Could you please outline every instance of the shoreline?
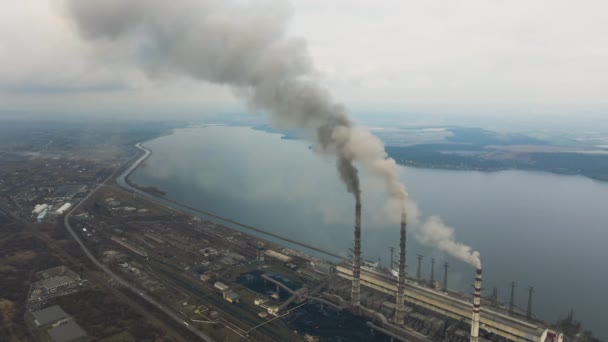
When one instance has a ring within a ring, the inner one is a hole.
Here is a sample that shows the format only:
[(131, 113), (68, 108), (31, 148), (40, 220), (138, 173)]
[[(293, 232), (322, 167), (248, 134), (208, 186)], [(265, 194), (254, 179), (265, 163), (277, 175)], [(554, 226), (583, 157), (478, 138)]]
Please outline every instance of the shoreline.
[(135, 161), (129, 168), (127, 174), (122, 175), (118, 176), (123, 178), (126, 184), (141, 191), (142, 191), (154, 196), (163, 196), (167, 193), (153, 186), (149, 187), (144, 187), (137, 184), (130, 180), (129, 176), (136, 170), (152, 155), (152, 150), (144, 146), (143, 147), (143, 142), (134, 145), (142, 151), (144, 151), (144, 155)]
[[(137, 165), (131, 169), (130, 168), (128, 175), (130, 176), (148, 157), (153, 152), (142, 145), (140, 151), (144, 151), (143, 155), (137, 159)], [(177, 206), (170, 206), (180, 212), (184, 212), (187, 214), (192, 215), (193, 213), (187, 210), (179, 209), (183, 207), (183, 204), (176, 202)], [(157, 198), (160, 200), (171, 201), (167, 199), (146, 193), (145, 197), (149, 199), (153, 198)], [(249, 232), (245, 232), (245, 234), (252, 235), (257, 238), (260, 235), (256, 234), (250, 234)], [(144, 150), (148, 150), (149, 152), (147, 155)], [(229, 226), (226, 228), (230, 228), (234, 229), (233, 227)], [(201, 216), (194, 214), (194, 216), (202, 217)], [(241, 231), (243, 230), (237, 229), (235, 231)], [(471, 171), (465, 170), (461, 171), (466, 171), (470, 172)], [(520, 170), (523, 171), (529, 171), (527, 170)], [(209, 213), (204, 213), (207, 214)]]
[[(215, 214), (172, 200), (163, 196), (153, 194), (134, 184), (127, 178), (152, 154), (152, 150), (142, 145), (144, 142), (134, 145), (139, 149), (145, 153), (140, 157), (126, 170), (115, 179), (116, 183), (124, 190), (136, 193), (158, 204), (172, 209), (173, 210), (201, 218), (211, 218), (273, 238), (281, 242), (277, 242), (270, 240), (266, 240), (275, 244), (286, 243), (325, 255), (341, 261), (350, 261), (350, 259), (335, 253), (304, 243), (282, 236), (260, 228), (255, 227)], [(238, 231), (240, 230), (230, 226), (224, 227)], [(306, 251), (298, 250), (298, 252), (306, 254)], [(294, 247), (284, 246), (290, 249)]]
[(143, 191), (144, 190), (131, 181), (130, 182), (129, 178), (134, 171), (141, 166), (142, 163), (149, 158), (152, 154), (152, 150), (144, 146), (143, 147), (143, 142), (135, 144), (134, 146), (145, 153), (141, 156), (132, 164), (120, 175), (116, 178), (122, 178), (129, 185), (135, 188), (139, 189)]
[[(608, 183), (608, 175), (594, 173), (591, 171), (584, 172), (578, 169), (553, 167), (535, 167), (535, 164), (519, 164), (517, 159), (510, 160), (508, 164), (500, 165), (473, 166), (464, 161), (457, 165), (425, 160), (410, 156), (396, 156), (389, 153), (388, 156), (394, 159), (399, 166), (421, 169), (453, 171), (467, 171), (487, 173), (493, 173), (505, 171), (520, 171), (539, 172), (564, 176), (579, 176), (587, 178), (594, 181), (604, 182)], [(282, 131), (274, 128), (268, 125), (262, 125), (246, 126), (258, 131), (273, 134), (279, 134), (282, 140), (300, 140), (305, 141), (303, 137), (290, 131)], [(544, 151), (528, 151), (524, 153), (532, 154), (542, 154), (549, 155), (556, 153), (597, 156), (606, 156), (606, 150), (600, 150), (594, 151), (600, 153), (588, 153), (565, 150), (554, 151), (556, 152)], [(421, 144), (415, 144), (406, 146), (398, 145), (390, 145), (384, 142), (386, 150), (416, 147)], [(447, 156), (459, 156), (456, 154), (446, 153)], [(431, 151), (431, 153), (443, 153), (440, 151)], [(494, 161), (500, 161), (499, 158)]]

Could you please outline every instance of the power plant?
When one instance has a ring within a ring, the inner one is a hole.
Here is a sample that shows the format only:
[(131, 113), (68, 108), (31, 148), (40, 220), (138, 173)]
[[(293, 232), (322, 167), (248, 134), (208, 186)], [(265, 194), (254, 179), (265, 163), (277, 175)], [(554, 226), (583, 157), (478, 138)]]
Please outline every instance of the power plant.
[[(444, 277), (442, 286), (439, 290), (435, 289), (434, 269), (435, 259), (431, 259), (430, 282), (422, 281), (421, 270), (422, 255), (418, 255), (418, 266), (415, 278), (407, 279), (406, 264), (407, 223), (405, 212), (401, 218), (398, 269), (396, 273), (392, 269), (392, 256), (387, 270), (381, 267), (370, 267), (368, 262), (362, 268), (361, 247), (361, 204), (357, 200), (356, 207), (354, 252), (351, 265), (344, 263), (336, 265), (336, 272), (339, 277), (350, 281), (351, 307), (354, 313), (369, 318), (368, 327), (400, 340), (430, 341), (440, 339), (446, 341), (472, 342), (489, 341), (563, 342), (563, 335), (546, 327), (541, 321), (532, 320), (531, 305), (531, 287), (527, 312), (523, 314), (516, 314), (513, 307), (514, 285), (512, 285), (511, 298), (508, 307), (501, 306), (494, 297), (484, 300), (488, 305), (482, 307), (482, 269), (476, 267), (472, 300), (448, 290), (448, 263), (444, 262)], [(391, 311), (388, 302), (382, 300), (383, 296), (393, 297), (395, 301)], [(335, 294), (340, 285), (333, 285)]]
[[(443, 224), (440, 218), (433, 216), (421, 224), (427, 243), (477, 267), (472, 313), (470, 301), (451, 295), (448, 289), (448, 263), (444, 263), (445, 271), (442, 292), (406, 279), (406, 211), (409, 196), (401, 181), (396, 161), (388, 156), (382, 141), (367, 128), (357, 125), (343, 105), (337, 102), (321, 83), (316, 82), (318, 71), (307, 51), (305, 41), (293, 40), (284, 30), (289, 11), (272, 11), (273, 15), (259, 15), (260, 11), (240, 10), (229, 2), (215, 1), (211, 7), (207, 2), (187, 1), (176, 11), (173, 3), (166, 1), (138, 1), (125, 7), (121, 2), (90, 2), (86, 5), (70, 6), (68, 12), (82, 38), (105, 49), (122, 49), (125, 43), (135, 46), (156, 46), (155, 63), (151, 63), (143, 54), (130, 54), (133, 63), (147, 75), (155, 75), (159, 69), (172, 74), (232, 88), (249, 105), (270, 115), (271, 122), (280, 122), (286, 127), (300, 131), (322, 152), (335, 158), (339, 175), (349, 192), (356, 196), (355, 238), (352, 262), (335, 266), (336, 273), (350, 283), (346, 290), (350, 295), (350, 306), (354, 312), (370, 318), (371, 326), (406, 340), (425, 340), (437, 331), (455, 341), (480, 339), (546, 342), (548, 336), (560, 336), (540, 324), (515, 314), (512, 299), (509, 313), (493, 308), (481, 307), (481, 269), (478, 252), (454, 240), (451, 228)], [(361, 265), (361, 209), (358, 171), (355, 165), (360, 166), (384, 183), (392, 200), (402, 207), (398, 272), (396, 277), (389, 271)], [(290, 256), (269, 250), (265, 252), (258, 250), (259, 261), (265, 255), (295, 267), (289, 260)], [(143, 251), (118, 237), (112, 237), (116, 243), (144, 257)], [(243, 22), (247, 25), (251, 39), (243, 39)], [(364, 298), (363, 289), (379, 300)], [(38, 220), (44, 220), (46, 214), (41, 213)], [(413, 210), (410, 219), (417, 220)], [(149, 15), (131, 15), (140, 12)], [(193, 57), (184, 58), (185, 53)]]

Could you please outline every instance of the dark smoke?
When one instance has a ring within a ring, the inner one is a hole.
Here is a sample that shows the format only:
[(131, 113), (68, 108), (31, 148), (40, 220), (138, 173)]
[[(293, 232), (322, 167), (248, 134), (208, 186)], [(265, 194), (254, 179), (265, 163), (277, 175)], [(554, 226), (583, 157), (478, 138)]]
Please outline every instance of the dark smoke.
[(348, 141), (336, 141), (334, 134), (337, 129), (349, 129), (353, 126), (343, 107), (333, 101), (328, 91), (318, 85), (314, 78), (316, 72), (308, 55), (305, 40), (283, 37), (290, 10), (284, 1), (258, 1), (254, 4), (242, 2), (210, 0), (180, 0), (176, 1), (156, 0), (74, 0), (68, 2), (68, 8), (84, 38), (101, 43), (105, 47), (124, 48), (124, 44), (137, 47), (140, 51), (133, 51), (136, 62), (151, 75), (171, 73), (183, 74), (199, 79), (229, 86), (252, 107), (271, 113), (274, 122), (284, 127), (304, 129), (316, 136), (315, 140), (325, 152), (336, 155), (341, 178), (350, 192), (356, 196), (360, 193), (357, 171), (352, 162), (354, 158), (345, 154), (344, 146)]
[[(126, 62), (134, 63), (152, 77), (183, 76), (228, 86), (252, 108), (270, 113), (273, 123), (283, 128), (297, 129), (306, 132), (320, 148), (321, 152), (335, 156), (341, 178), (359, 204), (360, 196), (358, 173), (354, 163), (362, 166), (383, 180), (392, 199), (398, 206), (396, 217), (407, 212), (408, 194), (400, 181), (396, 162), (387, 156), (383, 143), (368, 130), (352, 123), (343, 106), (335, 102), (328, 91), (320, 85), (304, 40), (284, 36), (292, 10), (287, 2), (278, 0), (74, 0), (65, 0), (68, 12), (82, 37), (93, 43), (101, 55), (113, 57), (111, 63)], [(441, 225), (433, 224), (435, 236), (424, 235), (428, 241), (449, 252), (470, 252), (444, 240), (453, 238)], [(416, 221), (415, 212), (410, 217)]]
[(358, 170), (353, 166), (352, 161), (340, 157), (336, 160), (338, 165), (337, 167), (341, 178), (347, 187), (347, 191), (351, 193), (355, 196), (357, 202), (360, 203), (360, 190), (358, 174)]

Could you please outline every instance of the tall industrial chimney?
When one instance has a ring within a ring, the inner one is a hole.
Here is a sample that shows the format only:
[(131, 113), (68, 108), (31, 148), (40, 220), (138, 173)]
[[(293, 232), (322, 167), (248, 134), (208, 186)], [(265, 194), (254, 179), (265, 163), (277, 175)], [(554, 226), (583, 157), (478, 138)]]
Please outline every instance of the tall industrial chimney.
[(360, 306), (360, 275), (361, 253), (361, 205), (359, 200), (357, 200), (356, 205), (355, 233), (355, 239), (353, 259), (353, 271), (352, 290), (351, 295), (353, 309)]
[(444, 275), (443, 290), (447, 292), (448, 288), (448, 272), (449, 264), (450, 263), (446, 262), (444, 264)]
[(405, 287), (405, 280), (406, 274), (405, 269), (406, 265), (406, 216), (403, 212), (401, 221), (400, 238), (399, 264), (398, 267), (398, 285), (396, 297), (395, 323), (399, 324), (403, 324), (404, 320), (405, 312), (404, 291)]
[(433, 257), (431, 260), (431, 269), (430, 282), (432, 287), (434, 287), (435, 283), (434, 276), (434, 270), (435, 260)]
[(419, 254), (417, 254), (418, 262), (418, 264), (416, 273), (416, 277), (419, 282), (421, 281), (421, 264), (423, 257), (423, 255)]
[(479, 322), (480, 314), (481, 292), (482, 270), (477, 268), (476, 273), (474, 289), (474, 294), (472, 312), (472, 318), (470, 338), (471, 342), (479, 342)]

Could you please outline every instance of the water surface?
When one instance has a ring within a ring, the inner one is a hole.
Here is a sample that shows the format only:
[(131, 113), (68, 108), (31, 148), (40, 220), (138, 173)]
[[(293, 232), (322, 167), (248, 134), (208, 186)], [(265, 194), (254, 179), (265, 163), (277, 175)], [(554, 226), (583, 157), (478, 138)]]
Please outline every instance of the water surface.
[[(517, 281), (516, 305), (526, 308), (528, 286), (535, 286), (534, 312), (549, 321), (564, 317), (572, 307), (576, 317), (603, 339), (608, 337), (605, 316), (608, 299), (604, 291), (608, 278), (605, 263), (608, 259), (608, 232), (605, 228), (608, 212), (605, 204), (608, 197), (608, 184), (582, 177), (523, 171), (484, 172), (435, 170), (400, 167), (401, 176), (411, 195), (425, 215), (437, 214), (456, 229), (457, 238), (479, 250), (484, 264), (484, 288), (487, 296), (496, 285), (501, 300), (508, 301), (510, 281)], [(257, 226), (346, 256), (351, 245), (354, 203), (337, 176), (333, 160), (315, 154), (304, 141), (284, 140), (280, 135), (267, 133), (247, 127), (216, 127), (179, 129), (173, 134), (145, 143), (154, 153), (130, 178), (137, 184), (156, 187), (167, 192), (167, 198), (248, 224)], [(389, 257), (389, 247), (398, 244), (399, 227), (388, 222), (384, 214), (385, 200), (380, 183), (363, 175), (364, 194), (363, 251), (365, 259), (386, 263)], [(424, 255), (422, 274), (427, 279), (430, 271), (430, 257), (436, 258), (435, 279), (443, 281), (443, 270), (439, 267), (446, 259), (450, 264), (449, 287), (471, 292), (473, 270), (468, 266), (418, 243), (410, 236), (408, 240), (408, 273), (416, 274), (416, 254)]]

